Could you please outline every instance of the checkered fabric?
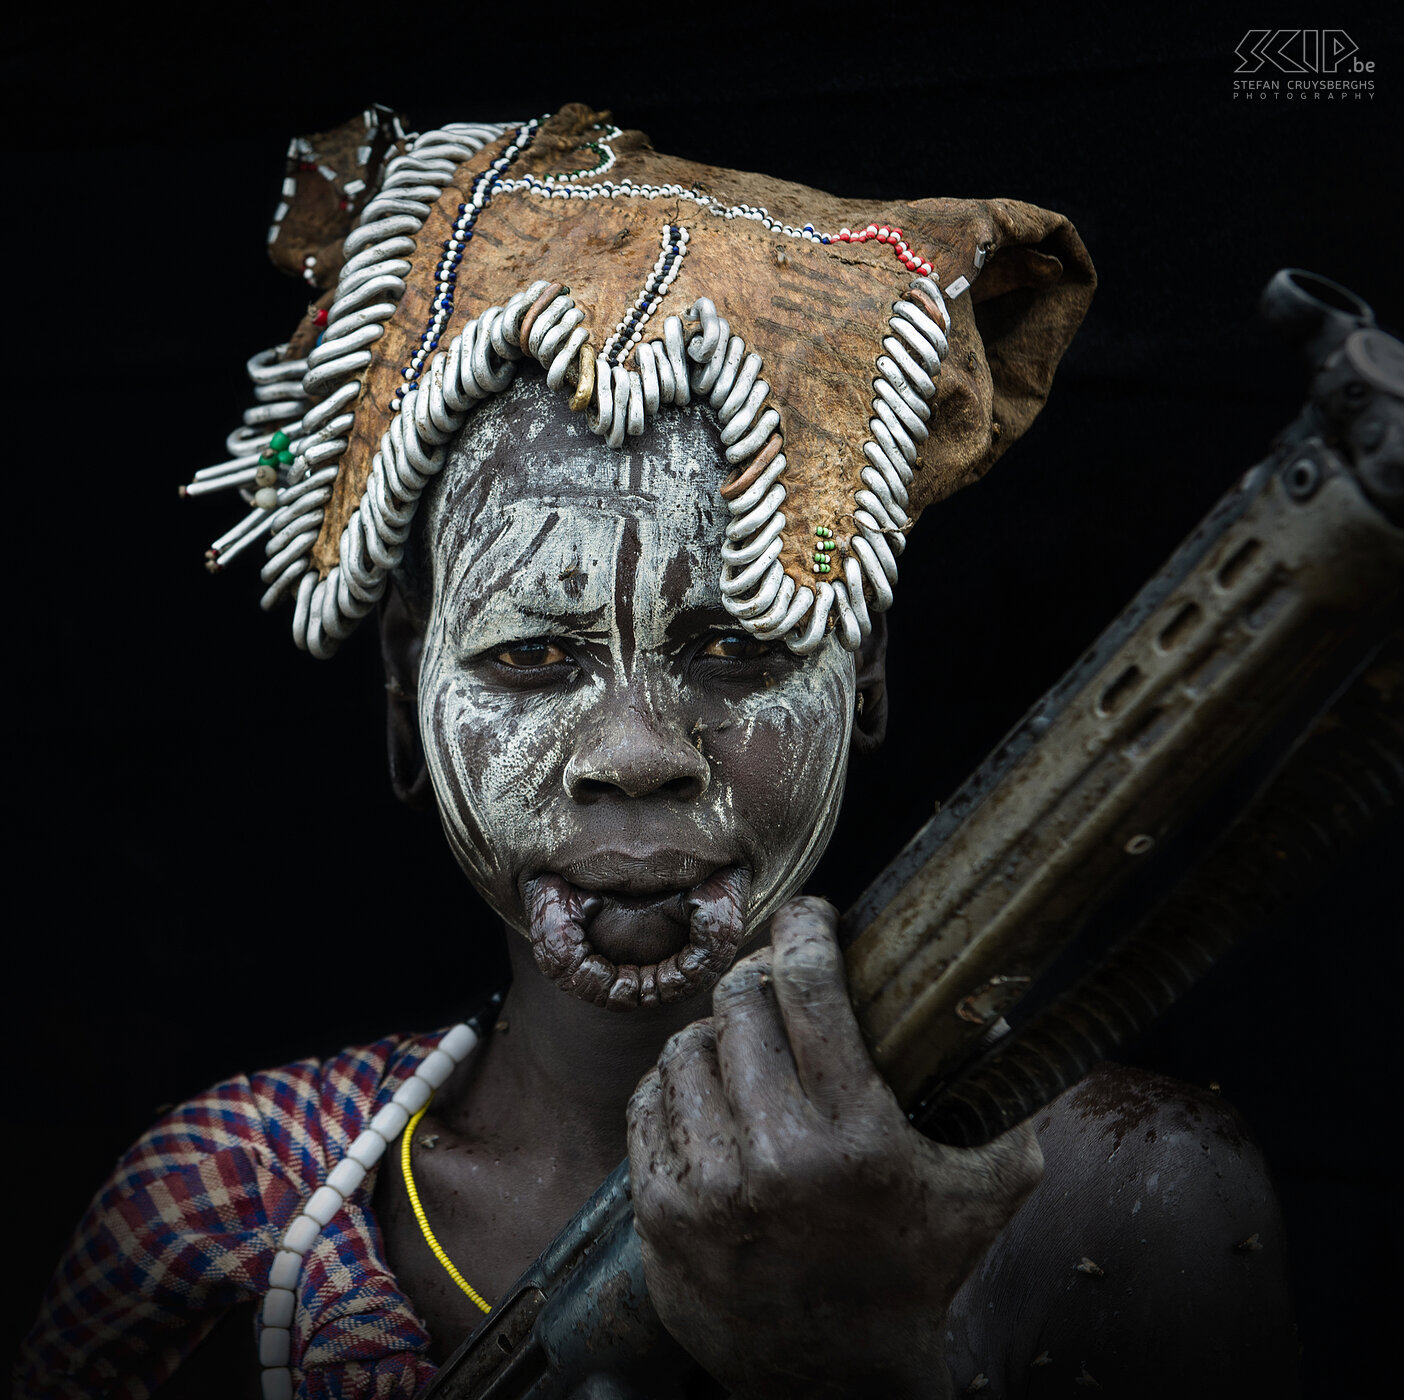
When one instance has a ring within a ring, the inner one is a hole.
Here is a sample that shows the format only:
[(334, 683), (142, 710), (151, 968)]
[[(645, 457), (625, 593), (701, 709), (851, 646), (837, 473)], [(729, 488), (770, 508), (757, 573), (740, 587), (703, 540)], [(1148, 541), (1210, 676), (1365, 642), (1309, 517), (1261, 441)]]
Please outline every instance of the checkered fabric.
[[(438, 1042), (435, 1035), (411, 1040), (393, 1037), (319, 1061), (304, 1060), (274, 1071), (230, 1079), (169, 1113), (135, 1144), (91, 1204), (47, 1292), (39, 1318), (21, 1350), (15, 1392), (18, 1396), (137, 1400), (152, 1395), (234, 1304), (263, 1296), (280, 1235), (368, 1121)], [(386, 1265), (379, 1228), (369, 1206), (374, 1173), (326, 1229), (305, 1262), (293, 1332), (292, 1368), (301, 1400), (381, 1400), (415, 1395), (435, 1372), (425, 1355), (429, 1336)]]

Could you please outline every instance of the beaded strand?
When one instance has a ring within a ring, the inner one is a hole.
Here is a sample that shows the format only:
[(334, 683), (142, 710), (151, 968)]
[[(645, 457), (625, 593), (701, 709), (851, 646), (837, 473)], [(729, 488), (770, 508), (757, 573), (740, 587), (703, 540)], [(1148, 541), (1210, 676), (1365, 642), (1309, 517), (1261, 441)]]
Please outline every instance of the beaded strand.
[(467, 201), (459, 204), (456, 219), (449, 237), (442, 244), (443, 254), (434, 270), (435, 285), (429, 323), (419, 337), (419, 346), (401, 372), (407, 383), (397, 388), (391, 408), (398, 411), (405, 396), (413, 391), (428, 358), (439, 347), (441, 337), (453, 315), (457, 269), (472, 238), (478, 215), (503, 185), (501, 174), (532, 144), (542, 119), (532, 119), (517, 130), (511, 142), (486, 170), (475, 176)]
[[(480, 1040), (476, 1017), (451, 1028), (373, 1118), (284, 1231), (269, 1274), (269, 1287), (260, 1310), (259, 1357), (263, 1369), (261, 1381), (263, 1400), (292, 1400), (294, 1389), (290, 1366), (293, 1323), (298, 1303), (298, 1288), (306, 1258), (326, 1227), (364, 1183), (392, 1142), (406, 1130), (412, 1116), (420, 1112), (435, 1092), (474, 1049)], [(490, 1009), (494, 1012), (501, 998), (495, 998)]]
[[(811, 222), (796, 228), (772, 217), (764, 207), (742, 204), (728, 206), (690, 187), (674, 184), (656, 186), (640, 184), (626, 177), (619, 182), (596, 181), (586, 184), (556, 176), (527, 175), (498, 184), (501, 192), (525, 192), (548, 198), (674, 198), (690, 201), (710, 213), (728, 219), (743, 218), (755, 221), (773, 233), (818, 244), (881, 242), (888, 245), (901, 263), (919, 277), (929, 277), (933, 270), (930, 261), (907, 244), (900, 228), (871, 223), (855, 232), (844, 227), (835, 233), (818, 232)], [(970, 283), (962, 278), (945, 290), (949, 296), (959, 295)], [(975, 269), (981, 268), (989, 249), (982, 246), (975, 255)]]
[(643, 329), (679, 273), (689, 240), (688, 230), (680, 226), (665, 223), (662, 231), (660, 255), (633, 306), (606, 341), (601, 352), (611, 367), (623, 361), (642, 339)]

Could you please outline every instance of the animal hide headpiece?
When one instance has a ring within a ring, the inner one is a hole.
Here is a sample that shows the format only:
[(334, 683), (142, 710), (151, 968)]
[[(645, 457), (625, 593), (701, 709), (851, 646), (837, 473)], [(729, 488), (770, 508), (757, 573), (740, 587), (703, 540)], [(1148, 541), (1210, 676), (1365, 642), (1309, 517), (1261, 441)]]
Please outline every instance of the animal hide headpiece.
[(323, 292), (290, 342), (249, 362), (259, 402), (229, 441), (234, 460), (199, 473), (189, 492), (238, 487), (252, 511), (208, 552), (212, 567), (262, 541), (266, 608), (292, 597), (296, 643), (325, 657), (381, 596), (403, 550), (420, 495), (479, 400), (508, 386), (518, 361), (530, 356), (611, 448), (620, 448), (667, 405), (705, 402), (717, 415), (725, 459), (698, 489), (719, 491), (731, 510), (720, 585), (726, 607), (752, 635), (812, 651), (831, 631), (856, 650), (874, 611), (889, 607), (907, 531), (922, 508), (981, 476), (1030, 424), (1091, 298), (1095, 277), (1084, 247), (1066, 218), (1010, 199), (858, 203), (764, 176), (700, 165), (655, 153), (642, 133), (618, 131), (601, 115), (576, 104), (522, 125), (455, 125), (407, 138), (392, 114), (377, 108), (334, 132), (294, 142), (270, 245), (274, 261)]

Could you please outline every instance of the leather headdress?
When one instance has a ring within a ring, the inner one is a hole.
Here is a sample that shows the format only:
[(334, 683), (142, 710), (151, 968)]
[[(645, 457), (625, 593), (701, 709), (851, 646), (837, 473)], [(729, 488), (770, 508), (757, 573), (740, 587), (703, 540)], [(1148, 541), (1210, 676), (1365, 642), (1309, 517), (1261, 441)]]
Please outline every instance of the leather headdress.
[(253, 513), (211, 551), (216, 565), (255, 538), (266, 538), (265, 606), (295, 594), (295, 640), (324, 656), (375, 603), (399, 559), (419, 495), (478, 400), (507, 386), (516, 361), (529, 354), (615, 448), (667, 403), (707, 402), (717, 414), (727, 458), (703, 489), (719, 489), (732, 510), (721, 585), (727, 607), (752, 633), (810, 651), (833, 629), (854, 650), (874, 610), (889, 606), (906, 532), (922, 508), (981, 476), (1029, 425), (1047, 396), (1055, 367), (1086, 312), (1096, 280), (1085, 249), (1066, 218), (1018, 201), (933, 199), (881, 204), (847, 200), (765, 176), (699, 165), (655, 153), (642, 133), (617, 131), (603, 116), (575, 104), (536, 124), (450, 127), (409, 139), (381, 108), (327, 135), (294, 142), (270, 253), (326, 292), (289, 343), (250, 362), (261, 402), (230, 441), (235, 460), (198, 475), (191, 491), (236, 484), (252, 495)]

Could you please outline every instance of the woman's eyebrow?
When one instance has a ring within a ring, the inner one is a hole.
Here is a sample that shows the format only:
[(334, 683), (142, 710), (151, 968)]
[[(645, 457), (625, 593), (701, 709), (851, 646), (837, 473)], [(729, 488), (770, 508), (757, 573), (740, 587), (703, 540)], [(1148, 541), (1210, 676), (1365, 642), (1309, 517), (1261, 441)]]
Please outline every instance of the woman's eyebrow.
[(665, 635), (669, 643), (682, 643), (706, 631), (720, 629), (739, 632), (742, 628), (723, 608), (713, 605), (697, 605), (679, 609), (666, 626)]
[(568, 603), (559, 607), (542, 607), (514, 599), (509, 589), (494, 596), (488, 607), (475, 611), (471, 617), (464, 618), (460, 636), (471, 638), (476, 634), (491, 634), (497, 640), (511, 640), (528, 636), (543, 636), (566, 632), (583, 637), (606, 635), (606, 607), (602, 605), (587, 607)]

